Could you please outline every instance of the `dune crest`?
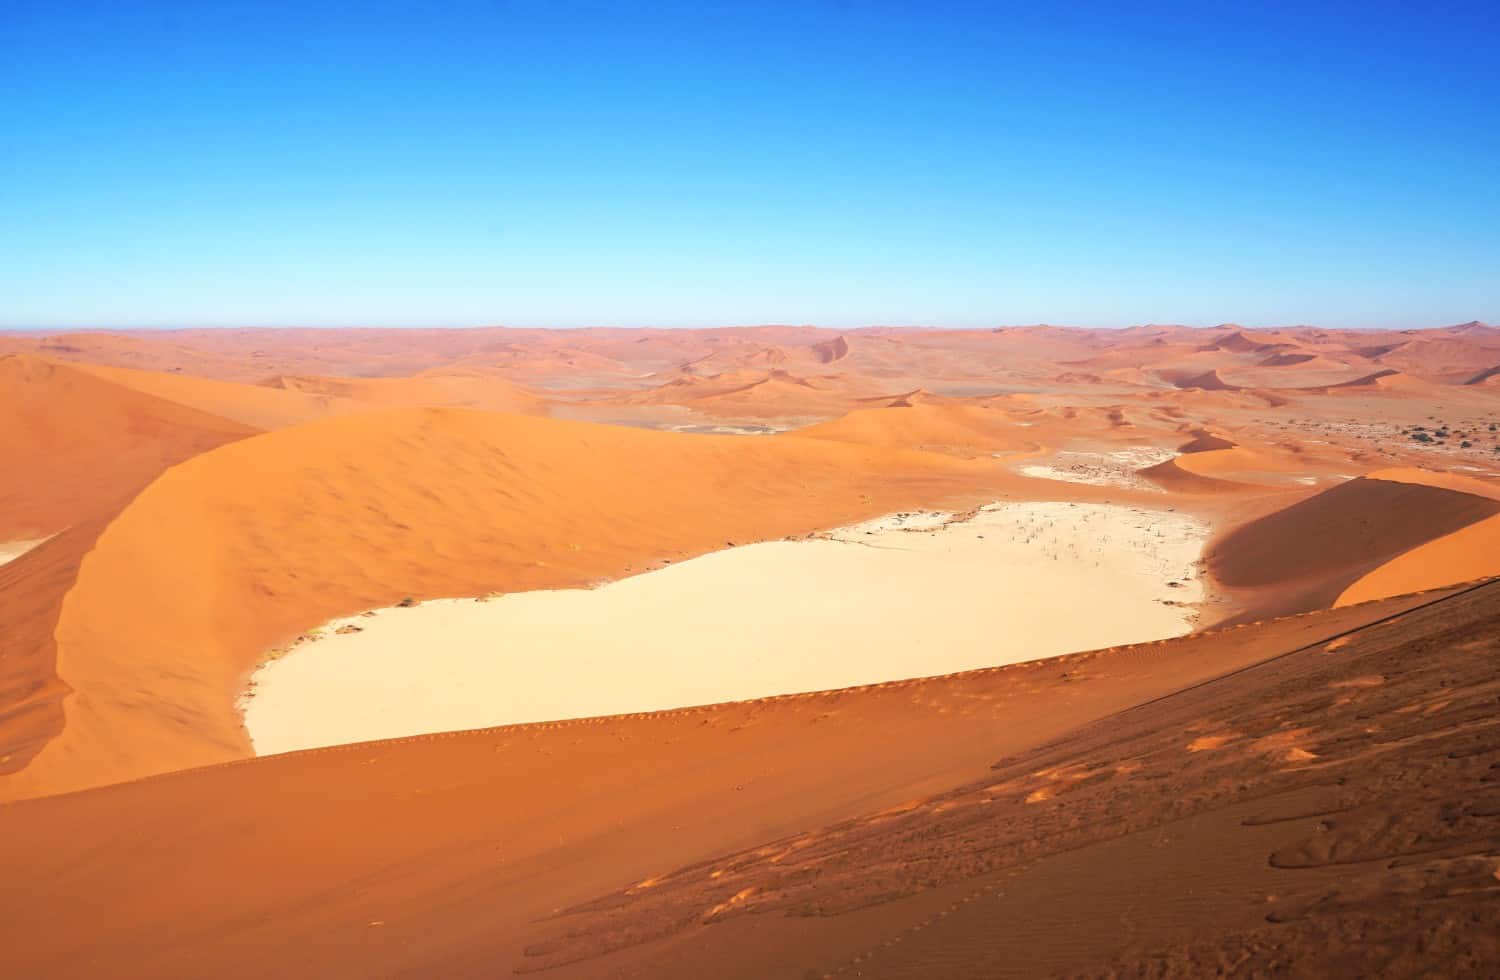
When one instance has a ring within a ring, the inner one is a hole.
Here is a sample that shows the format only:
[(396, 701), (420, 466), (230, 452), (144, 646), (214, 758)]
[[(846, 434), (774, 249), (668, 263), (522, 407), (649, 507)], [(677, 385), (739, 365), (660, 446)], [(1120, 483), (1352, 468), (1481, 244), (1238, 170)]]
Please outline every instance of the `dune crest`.
[(82, 369), (25, 353), (0, 356), (0, 460), (0, 541), (35, 538), (52, 534), (104, 510), (116, 508), (165, 468), (214, 447), (255, 434), (256, 428), (113, 383)]
[(1209, 547), (1207, 562), (1212, 576), (1226, 586), (1263, 591), (1253, 607), (1259, 616), (1299, 612), (1333, 604), (1354, 583), (1397, 556), (1500, 513), (1500, 500), (1421, 482), (1383, 478), (1374, 474), (1348, 481), (1233, 530)]
[(629, 573), (654, 559), (684, 557), (741, 542), (805, 532), (1004, 484), (1006, 473), (988, 462), (819, 440), (685, 436), (452, 408), (365, 413), (316, 421), (228, 445), (172, 468), (139, 494), (99, 536), (66, 596), (56, 630), (58, 676), (76, 691), (67, 704), (67, 726), (27, 767), (0, 785), (11, 799), (247, 756), (250, 750), (232, 705), (244, 676), (264, 651), (323, 621), (399, 600), (581, 585)]

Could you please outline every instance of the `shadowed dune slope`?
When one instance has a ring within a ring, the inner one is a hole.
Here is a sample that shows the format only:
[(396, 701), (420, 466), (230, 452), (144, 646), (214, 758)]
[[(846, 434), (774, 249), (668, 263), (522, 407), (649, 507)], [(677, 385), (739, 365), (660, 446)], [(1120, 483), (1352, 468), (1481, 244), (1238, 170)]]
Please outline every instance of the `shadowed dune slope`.
[(1178, 447), (1177, 452), (1185, 454), (1208, 452), (1235, 448), (1238, 444), (1225, 437), (1216, 434), (1206, 429), (1200, 428), (1192, 431), (1192, 439)]
[(83, 520), (17, 559), (0, 566), (0, 698), (0, 777), (23, 769), (48, 740), (60, 732), (63, 726), (62, 700), (69, 690), (56, 676), (54, 631), (60, 614), (64, 595), (74, 582), (82, 559), (108, 520), (104, 515)]
[[(487, 976), (549, 968), (548, 977), (989, 976), (1100, 971), (1118, 956), (1132, 976), (1153, 962), (1185, 975), (1212, 971), (1200, 958), (1227, 943), (1237, 962), (1295, 962), (1315, 973), (1378, 972), (1425, 940), (1428, 955), (1494, 965), (1497, 926), (1492, 891), (1500, 812), (1482, 778), (1495, 758), (1493, 692), (1500, 655), (1500, 588), (1409, 597), (1160, 643), (917, 681), (664, 713), (430, 736), (272, 757), (0, 807), (0, 856), (9, 876), (0, 896), (0, 960), (13, 975), (65, 978), (108, 968), (113, 976)], [(1436, 909), (1462, 913), (1431, 941), (1425, 927)]]
[(1196, 389), (1212, 391), (1235, 391), (1240, 390), (1238, 386), (1226, 382), (1214, 368), (1202, 373), (1183, 376), (1173, 376), (1170, 380), (1175, 387), (1186, 390)]
[(269, 649), (330, 618), (415, 598), (585, 585), (644, 569), (649, 562), (713, 551), (728, 544), (801, 533), (912, 506), (963, 498), (967, 504), (983, 500), (1007, 476), (993, 463), (811, 440), (691, 436), (453, 409), (416, 409), (351, 415), (271, 432), (198, 457), (168, 471), (138, 495), (101, 534), (65, 599), (55, 632), (57, 675), (75, 691), (66, 703), (66, 726), (25, 769), (0, 782), (0, 796), (12, 798), (55, 792), (246, 756), (250, 750), (233, 703), (245, 675)]
[(112, 510), (167, 467), (209, 449), (256, 433), (254, 428), (114, 384), (80, 369), (24, 354), (0, 357), (0, 522), (0, 541), (43, 537), (104, 510)]
[[(1411, 549), (1362, 576), (1339, 596), (1337, 605), (1346, 605), (1384, 596), (1436, 587), (1450, 583), (1500, 575), (1500, 513)], [(1369, 475), (1379, 479), (1430, 486), (1500, 500), (1500, 484), (1458, 475), (1408, 468), (1379, 470)]]
[[(1260, 488), (1244, 483), (1198, 474), (1180, 464), (1181, 456), (1138, 470), (1140, 475), (1151, 480), (1169, 491), (1190, 494), (1215, 494), (1252, 492)], [(1205, 454), (1224, 450), (1208, 449), (1201, 452)]]
[(1342, 606), (1403, 592), (1432, 588), (1458, 581), (1468, 581), (1500, 574), (1500, 514), (1485, 519), (1418, 546), (1394, 558), (1362, 576), (1341, 593), (1336, 604)]
[(1350, 584), (1396, 556), (1499, 513), (1500, 500), (1420, 483), (1364, 477), (1351, 480), (1230, 531), (1211, 546), (1205, 559), (1212, 574), (1221, 583), (1232, 588), (1263, 591), (1251, 604), (1252, 616), (1292, 612), (1331, 605)]

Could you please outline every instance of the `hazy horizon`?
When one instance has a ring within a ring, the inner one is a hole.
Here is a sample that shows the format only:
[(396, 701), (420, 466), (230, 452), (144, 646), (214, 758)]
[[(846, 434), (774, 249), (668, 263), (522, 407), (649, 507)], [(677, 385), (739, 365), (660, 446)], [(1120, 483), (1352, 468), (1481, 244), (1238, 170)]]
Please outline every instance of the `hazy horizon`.
[(810, 329), (854, 332), (864, 330), (962, 330), (989, 331), (1005, 329), (1068, 329), (1110, 331), (1154, 327), (1205, 330), (1230, 328), (1256, 331), (1295, 330), (1299, 329), (1403, 331), (1445, 329), (1470, 325), (1497, 326), (1486, 320), (1471, 318), (1451, 323), (1392, 326), (1357, 325), (1334, 327), (1316, 323), (1248, 323), (1229, 320), (1210, 323), (1179, 323), (1160, 320), (1126, 324), (1088, 324), (1053, 322), (994, 324), (970, 327), (923, 323), (873, 323), (844, 326), (820, 323), (786, 323), (628, 324), (607, 323), (566, 325), (515, 323), (478, 323), (456, 324), (432, 323), (391, 324), (349, 323), (314, 324), (198, 323), (137, 325), (76, 324), (54, 327), (12, 326), (0, 325), (0, 332), (14, 334), (59, 334), (97, 332), (130, 332), (213, 330), (482, 330), (490, 329), (532, 330), (701, 330)]

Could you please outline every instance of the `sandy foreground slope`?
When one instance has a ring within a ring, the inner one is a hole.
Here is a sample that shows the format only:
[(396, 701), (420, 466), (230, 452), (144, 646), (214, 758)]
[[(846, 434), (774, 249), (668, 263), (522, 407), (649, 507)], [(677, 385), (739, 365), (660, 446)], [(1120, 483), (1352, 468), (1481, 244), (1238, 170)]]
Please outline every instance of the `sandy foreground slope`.
[(555, 967), (544, 976), (968, 976), (1100, 971), (1108, 963), (1197, 975), (1226, 963), (1269, 968), (1295, 961), (1322, 974), (1495, 964), (1500, 814), (1492, 773), (1500, 747), (1492, 704), (1500, 655), (1500, 584), (1350, 607), (1148, 645), (919, 681), (664, 713), (433, 736), (275, 756), (0, 807), (0, 949), (13, 976), (486, 976)]
[(0, 798), (24, 797), (242, 757), (250, 750), (233, 703), (247, 672), (270, 650), (320, 622), (402, 600), (584, 585), (619, 577), (664, 558), (679, 559), (741, 542), (800, 534), (922, 504), (985, 503), (1012, 478), (996, 462), (810, 440), (689, 436), (455, 409), (407, 409), (330, 418), (265, 434), (196, 457), (164, 473), (113, 518), (83, 559), (47, 643), (16, 657), (44, 662), (55, 648), (55, 674), (74, 691), (66, 703), (66, 726), (24, 769), (0, 780)]

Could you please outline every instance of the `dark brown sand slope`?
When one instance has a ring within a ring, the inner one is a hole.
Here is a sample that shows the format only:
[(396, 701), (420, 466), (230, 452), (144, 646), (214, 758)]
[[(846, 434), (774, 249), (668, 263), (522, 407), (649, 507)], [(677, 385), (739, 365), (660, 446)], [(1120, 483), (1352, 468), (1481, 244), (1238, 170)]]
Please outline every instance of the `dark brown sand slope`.
[(552, 976), (991, 976), (1048, 973), (1185, 975), (1295, 965), (1309, 974), (1491, 971), (1500, 964), (1500, 720), (1500, 583), (1383, 601), (1160, 643), (921, 681), (669, 713), (433, 736), (252, 760), (0, 807), (0, 960), (9, 976), (497, 976), (520, 970)]

